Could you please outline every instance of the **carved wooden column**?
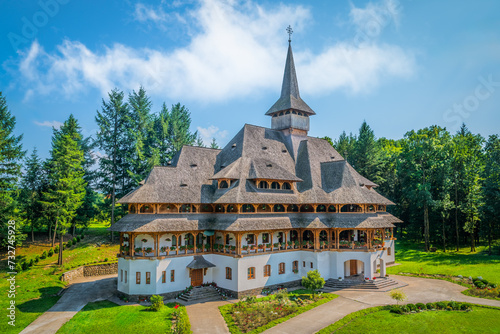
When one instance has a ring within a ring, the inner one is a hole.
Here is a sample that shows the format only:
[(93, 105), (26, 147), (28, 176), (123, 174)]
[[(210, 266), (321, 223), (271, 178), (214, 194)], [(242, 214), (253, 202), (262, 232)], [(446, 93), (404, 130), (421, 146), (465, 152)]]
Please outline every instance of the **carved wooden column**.
[(159, 255), (159, 233), (157, 233), (153, 235), (155, 244), (155, 257), (158, 257)]
[(390, 230), (391, 235), (391, 239), (395, 238), (393, 236), (393, 227), (391, 227)]
[(336, 246), (337, 251), (339, 248), (339, 242), (340, 232), (342, 232), (338, 229), (335, 230), (336, 238), (335, 236)]
[(235, 236), (236, 238), (236, 255), (241, 255), (241, 246), (242, 248), (241, 241), (242, 236), (241, 232), (237, 232)]
[(133, 232), (130, 232), (129, 235), (129, 245), (130, 255), (133, 256), (135, 255), (135, 236)]
[(320, 245), (319, 240), (319, 235), (320, 231), (317, 229), (315, 229), (313, 233), (314, 237), (314, 250), (318, 250), (320, 248), (319, 245)]

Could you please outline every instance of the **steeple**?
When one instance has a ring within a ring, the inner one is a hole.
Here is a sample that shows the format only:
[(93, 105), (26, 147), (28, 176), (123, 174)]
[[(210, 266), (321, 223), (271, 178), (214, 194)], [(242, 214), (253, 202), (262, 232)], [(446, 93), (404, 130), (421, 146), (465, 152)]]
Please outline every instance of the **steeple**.
[[(295, 129), (306, 134), (309, 129), (309, 121), (308, 117), (316, 113), (301, 99), (300, 95), (291, 45), (291, 28), (290, 26), (286, 29), (289, 34), (289, 43), (283, 79), (281, 94), (280, 98), (275, 103), (266, 113), (266, 115), (272, 116), (272, 128), (280, 130), (290, 129), (291, 130)], [(285, 118), (282, 116), (288, 116)]]

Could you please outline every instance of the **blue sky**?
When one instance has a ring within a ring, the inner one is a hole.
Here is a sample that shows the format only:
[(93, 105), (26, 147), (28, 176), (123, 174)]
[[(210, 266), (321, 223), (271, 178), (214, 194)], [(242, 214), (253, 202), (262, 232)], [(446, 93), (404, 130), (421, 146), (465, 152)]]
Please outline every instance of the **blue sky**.
[(287, 46), (286, 27), (290, 24), (294, 31), (292, 42), (301, 96), (318, 114), (311, 118), (310, 135), (337, 137), (343, 130), (356, 133), (362, 121), (366, 120), (374, 130), (377, 137), (400, 138), (409, 130), (437, 124), (455, 132), (463, 121), (474, 132), (485, 136), (499, 132), (500, 116), (500, 1), (407, 1), (403, 0), (359, 1), (288, 1), (280, 3), (273, 1), (110, 1), (43, 0), (39, 1), (2, 1), (0, 9), (1, 30), (0, 47), (0, 88), (17, 120), (16, 133), (24, 133), (24, 148), (30, 150), (36, 145), (44, 158), (50, 149), (51, 127), (59, 125), (72, 113), (78, 118), (85, 136), (96, 132), (94, 117), (108, 91), (116, 87), (128, 93), (143, 85), (153, 101), (156, 113), (164, 101), (168, 105), (179, 102), (189, 107), (193, 119), (192, 130), (199, 130), (208, 145), (212, 136), (223, 145), (246, 123), (269, 127), (271, 119), (263, 115), (279, 96)]

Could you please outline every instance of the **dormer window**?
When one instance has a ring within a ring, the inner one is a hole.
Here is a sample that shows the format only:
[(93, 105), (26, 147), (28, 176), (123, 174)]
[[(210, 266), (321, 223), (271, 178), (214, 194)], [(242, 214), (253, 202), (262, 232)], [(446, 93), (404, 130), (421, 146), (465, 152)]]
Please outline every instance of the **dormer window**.
[(290, 111), (286, 111), (285, 114), (286, 115), (290, 114)]
[(277, 182), (272, 182), (271, 185), (271, 189), (280, 189), (280, 184)]
[(235, 149), (237, 145), (235, 144), (237, 143), (233, 143), (231, 147), (233, 149)]
[(268, 147), (264, 146), (263, 145), (262, 150), (267, 150), (267, 148)]
[(267, 165), (266, 163), (266, 167), (272, 167), (272, 164), (268, 163)]
[(221, 189), (228, 188), (229, 186), (227, 181), (225, 180), (223, 180), (219, 182), (219, 189)]
[(261, 189), (268, 189), (268, 183), (265, 181), (260, 181), (258, 184), (258, 188)]
[(188, 186), (187, 184), (183, 183), (182, 184), (181, 182), (180, 187), (184, 188)]
[(191, 164), (190, 167), (192, 168), (196, 168), (197, 166), (197, 164)]
[(288, 152), (285, 148), (284, 150), (283, 148), (282, 153), (287, 153)]

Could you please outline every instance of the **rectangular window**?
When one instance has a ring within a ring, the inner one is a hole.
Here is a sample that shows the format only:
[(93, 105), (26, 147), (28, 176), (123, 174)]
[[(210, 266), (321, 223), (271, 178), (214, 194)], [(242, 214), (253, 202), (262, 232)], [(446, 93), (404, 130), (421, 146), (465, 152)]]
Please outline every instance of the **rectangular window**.
[(303, 267), (306, 267), (306, 263), (307, 262), (303, 261)]
[(271, 274), (271, 266), (269, 265), (265, 265), (264, 268), (264, 277), (269, 277)]
[(249, 267), (248, 270), (248, 277), (249, 281), (251, 279), (255, 279), (255, 267)]
[(173, 282), (175, 281), (175, 270), (171, 270), (170, 281)]
[(310, 267), (312, 270), (313, 266), (313, 262), (310, 263)]
[(298, 273), (298, 261), (293, 261), (292, 264), (292, 269), (294, 273)]
[(284, 274), (285, 272), (285, 263), (280, 263), (279, 266), (279, 274)]
[(391, 247), (388, 247), (387, 250), (387, 255), (389, 255), (390, 257), (391, 253)]
[(232, 269), (230, 267), (226, 267), (226, 279), (231, 280), (232, 280)]
[(263, 233), (262, 236), (262, 243), (269, 243), (269, 233)]
[(251, 245), (255, 244), (255, 235), (253, 234), (247, 234), (246, 238), (247, 244)]
[(140, 284), (141, 278), (141, 274), (140, 272), (136, 272), (136, 284)]
[(120, 270), (120, 281), (123, 282), (123, 270)]
[(127, 283), (127, 279), (128, 275), (127, 276), (127, 271), (125, 271), (125, 283)]
[(162, 283), (166, 283), (166, 271), (162, 271)]
[(150, 284), (151, 277), (151, 273), (150, 272), (146, 272), (146, 284)]

